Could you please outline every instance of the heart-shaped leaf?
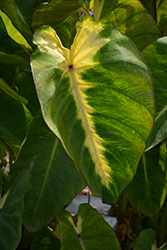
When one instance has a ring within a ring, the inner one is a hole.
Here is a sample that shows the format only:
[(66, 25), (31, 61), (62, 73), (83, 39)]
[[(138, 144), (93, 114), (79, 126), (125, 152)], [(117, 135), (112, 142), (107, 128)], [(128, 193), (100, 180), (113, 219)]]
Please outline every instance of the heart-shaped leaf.
[(64, 210), (60, 211), (57, 215), (58, 220), (60, 229), (61, 243), (61, 250), (72, 249), (83, 250), (87, 250), (91, 249), (94, 250), (96, 249), (101, 250), (105, 249), (106, 250), (119, 250), (121, 249), (117, 238), (114, 231), (97, 211), (87, 204), (80, 204), (77, 216), (77, 220), (75, 224), (70, 213)]
[(36, 87), (44, 118), (46, 122), (51, 129), (61, 140), (68, 153), (80, 169), (92, 191), (95, 195), (103, 198), (107, 203), (116, 202), (119, 195), (126, 186), (132, 179), (136, 171), (139, 160), (144, 150), (147, 139), (153, 125), (154, 107), (153, 93), (151, 75), (140, 54), (128, 38), (120, 34), (110, 22), (104, 21), (95, 22), (89, 17), (85, 17), (82, 22), (77, 22), (77, 32), (71, 50), (64, 48), (54, 30), (50, 26), (45, 26), (36, 31), (34, 37), (34, 42), (38, 47), (32, 57), (31, 63)]

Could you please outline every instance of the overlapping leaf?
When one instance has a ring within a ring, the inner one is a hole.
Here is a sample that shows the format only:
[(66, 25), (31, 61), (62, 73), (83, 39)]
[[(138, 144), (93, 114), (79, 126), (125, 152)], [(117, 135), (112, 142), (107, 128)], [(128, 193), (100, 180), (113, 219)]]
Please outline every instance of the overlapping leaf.
[(119, 250), (121, 249), (117, 238), (114, 231), (97, 211), (87, 204), (81, 204), (77, 216), (77, 220), (75, 224), (70, 213), (64, 210), (59, 212), (56, 217), (58, 218), (59, 225), (60, 229), (61, 243), (61, 250), (72, 249), (83, 250), (87, 250), (91, 249), (94, 250), (96, 249), (101, 250), (105, 249), (106, 250), (110, 250), (112, 247), (112, 250)]
[(30, 45), (31, 45), (32, 41), (32, 32), (28, 26), (27, 25), (25, 21), (24, 23), (24, 18), (21, 18), (19, 10), (14, 0), (1, 0), (0, 3), (0, 9), (9, 17), (16, 29), (20, 32)]
[(32, 189), (27, 192), (25, 196), (23, 223), (29, 231), (36, 231), (49, 224), (58, 211), (68, 203), (84, 188), (86, 184), (84, 180), (69, 157), (64, 150), (59, 140), (47, 126), (43, 120), (40, 113), (33, 119), (28, 135), (17, 160), (12, 167), (12, 172), (20, 168), (26, 168), (30, 170), (32, 175)]
[(7, 250), (12, 249), (16, 249), (21, 237), (22, 231), (22, 222), (23, 202), (23, 198), (26, 191), (31, 187), (30, 178), (30, 172), (27, 170), (22, 170), (17, 173), (14, 180), (13, 181), (8, 194), (7, 195), (5, 202), (2, 208), (2, 210), (0, 210), (0, 249)]
[(166, 168), (166, 141), (161, 146), (159, 145), (148, 151), (149, 152), (144, 153), (142, 157), (138, 167), (137, 172), (133, 180), (130, 184), (125, 190), (125, 193), (128, 199), (135, 208), (139, 211), (151, 217), (155, 215), (161, 208), (164, 202), (166, 195), (166, 179), (167, 175)]
[(159, 7), (157, 11), (157, 22), (159, 27), (162, 32), (164, 31), (164, 34), (167, 34), (167, 31), (165, 31), (167, 28), (167, 1), (165, 0), (163, 1), (162, 2), (162, 3)]
[(132, 179), (136, 171), (137, 166), (144, 149), (146, 141), (152, 127), (154, 112), (154, 106), (152, 84), (150, 73), (139, 53), (127, 37), (120, 34), (109, 21), (94, 22), (90, 17), (85, 17), (82, 22), (77, 22), (77, 34), (74, 40), (71, 50), (64, 48), (54, 30), (50, 26), (45, 26), (36, 31), (34, 38), (34, 42), (38, 47), (32, 58), (32, 66), (35, 83), (44, 118), (48, 125), (61, 140), (68, 153), (78, 166), (83, 175), (90, 186), (92, 191), (95, 195), (103, 197), (106, 202), (111, 203), (113, 199), (115, 203), (120, 193)]
[(31, 248), (31, 250), (60, 250), (61, 246), (60, 241), (56, 236), (55, 238), (54, 234), (46, 227), (44, 228), (38, 232), (37, 233), (34, 240), (33, 241)]
[(0, 36), (1, 40), (0, 45), (0, 62), (5, 64), (9, 64), (13, 66), (19, 67), (26, 70), (30, 70), (29, 62), (29, 58), (23, 49), (13, 40), (12, 40), (6, 32), (2, 30), (0, 30)]
[(154, 231), (151, 229), (145, 229), (147, 230), (143, 230), (140, 234), (139, 239), (137, 243), (134, 248), (134, 250), (155, 250), (157, 249), (156, 240), (156, 235), (155, 231)]
[(142, 53), (152, 73), (154, 82), (155, 90), (156, 107), (156, 111), (155, 124), (153, 130), (149, 139), (147, 143), (147, 150), (150, 149), (156, 145), (167, 137), (167, 88), (166, 84), (167, 80), (167, 37), (164, 37), (159, 39), (154, 43), (146, 48)]
[(122, 34), (126, 35), (131, 38), (131, 39), (135, 44), (139, 50), (143, 50), (146, 46), (153, 42), (158, 38), (162, 36), (155, 22), (151, 16), (144, 7), (138, 0), (115, 0), (111, 2), (110, 0), (94, 0), (94, 16), (95, 20), (99, 20), (104, 18), (109, 20), (113, 22), (115, 26)]
[[(27, 129), (32, 118), (31, 115), (24, 105), (19, 101), (12, 98), (7, 95), (4, 91), (0, 90), (0, 112), (1, 116), (0, 123), (0, 138), (5, 140), (6, 141), (11, 140), (20, 146), (25, 137)], [(0, 84), (4, 82), (0, 78)], [(8, 115), (11, 114), (10, 116)]]
[(32, 75), (28, 75), (24, 72), (17, 74), (14, 75), (14, 85), (17, 87), (18, 91), (19, 94), (28, 100), (27, 107), (32, 114), (34, 116), (35, 116), (40, 108), (39, 103), (36, 92), (33, 80)]
[(31, 26), (33, 30), (35, 30), (43, 25), (50, 25), (54, 28), (59, 25), (69, 17), (80, 8), (82, 7), (78, 0), (52, 0), (46, 3), (43, 3), (37, 7), (33, 13)]

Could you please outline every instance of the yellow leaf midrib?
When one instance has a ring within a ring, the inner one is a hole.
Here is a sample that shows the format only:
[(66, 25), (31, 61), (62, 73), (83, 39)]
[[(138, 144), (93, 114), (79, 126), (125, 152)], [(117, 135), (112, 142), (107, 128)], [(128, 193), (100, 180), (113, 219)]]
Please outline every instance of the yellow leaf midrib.
[(82, 120), (82, 124), (86, 132), (85, 146), (87, 146), (91, 154), (93, 161), (95, 165), (96, 174), (98, 174), (101, 178), (102, 184), (108, 187), (109, 183), (109, 179), (111, 182), (111, 170), (106, 159), (105, 160), (104, 151), (105, 150), (102, 145), (102, 141), (103, 141), (96, 132), (95, 129), (93, 121), (88, 111), (93, 110), (88, 104), (86, 100), (86, 96), (79, 86), (77, 76), (74, 69), (70, 71), (70, 75), (72, 88), (73, 89), (72, 93), (74, 97), (77, 104), (78, 110), (77, 118)]

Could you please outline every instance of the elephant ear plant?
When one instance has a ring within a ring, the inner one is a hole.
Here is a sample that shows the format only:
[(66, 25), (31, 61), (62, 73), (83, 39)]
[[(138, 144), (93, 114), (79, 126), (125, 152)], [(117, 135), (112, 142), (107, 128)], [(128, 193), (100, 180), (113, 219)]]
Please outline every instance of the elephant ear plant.
[[(167, 62), (166, 11), (167, 1), (111, 0), (52, 0), (45, 2), (41, 0), (0, 0), (0, 7), (0, 167), (0, 249), (7, 250), (53, 250), (65, 250), (69, 249), (84, 250), (97, 249), (101, 250), (142, 249), (167, 249), (167, 203), (166, 199), (167, 175), (166, 151), (167, 125)], [(65, 208), (87, 185), (90, 189), (93, 195), (101, 198), (103, 202), (111, 205), (111, 210), (115, 211), (117, 219), (117, 229), (113, 229), (93, 207), (88, 204), (80, 204), (77, 215), (71, 215)]]

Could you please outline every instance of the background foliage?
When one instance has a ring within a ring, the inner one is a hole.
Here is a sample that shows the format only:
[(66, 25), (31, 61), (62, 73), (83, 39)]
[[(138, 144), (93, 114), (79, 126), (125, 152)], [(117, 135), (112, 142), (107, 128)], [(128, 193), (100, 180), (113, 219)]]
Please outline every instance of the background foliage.
[[(47, 2), (40, 0), (0, 0), (0, 173), (0, 249), (8, 250), (84, 249), (115, 249), (167, 249), (167, 203), (166, 198), (167, 174), (166, 153), (167, 121), (167, 91), (166, 87), (167, 77), (167, 0), (149, 0), (145, 1), (133, 0), (51, 0)], [(72, 215), (63, 208), (88, 185), (94, 196), (101, 197), (104, 202), (109, 203), (117, 218), (117, 231), (113, 230), (96, 210), (88, 204), (80, 205), (77, 215)]]

